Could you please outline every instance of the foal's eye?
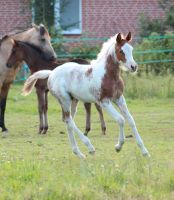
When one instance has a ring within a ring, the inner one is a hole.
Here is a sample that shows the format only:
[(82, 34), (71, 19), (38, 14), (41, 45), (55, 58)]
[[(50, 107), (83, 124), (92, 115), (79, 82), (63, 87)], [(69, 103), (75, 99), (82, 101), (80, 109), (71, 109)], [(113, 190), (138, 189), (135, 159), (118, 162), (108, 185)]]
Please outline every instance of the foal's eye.
[(16, 51), (14, 48), (12, 51), (13, 55)]
[(41, 42), (45, 42), (46, 41), (44, 37), (43, 39), (42, 37)]
[(120, 50), (120, 53), (123, 54), (124, 54), (123, 50)]

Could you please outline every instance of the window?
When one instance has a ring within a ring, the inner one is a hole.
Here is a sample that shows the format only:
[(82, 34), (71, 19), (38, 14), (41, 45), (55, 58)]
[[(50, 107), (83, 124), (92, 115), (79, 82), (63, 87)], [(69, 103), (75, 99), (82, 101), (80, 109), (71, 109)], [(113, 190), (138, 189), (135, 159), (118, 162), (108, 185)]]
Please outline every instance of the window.
[(37, 24), (41, 23), (45, 24), (50, 30), (54, 25), (55, 29), (61, 29), (63, 34), (81, 34), (82, 30), (82, 19), (81, 14), (82, 16), (81, 8), (82, 0), (33, 0), (32, 7), (32, 14), (33, 22), (37, 23)]

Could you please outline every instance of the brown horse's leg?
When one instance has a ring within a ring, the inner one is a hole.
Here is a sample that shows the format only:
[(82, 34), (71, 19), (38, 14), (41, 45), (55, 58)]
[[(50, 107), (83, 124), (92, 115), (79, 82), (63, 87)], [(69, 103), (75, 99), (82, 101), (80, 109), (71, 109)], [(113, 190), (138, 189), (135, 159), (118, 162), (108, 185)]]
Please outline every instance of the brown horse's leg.
[(48, 122), (47, 117), (48, 103), (48, 96), (47, 98), (48, 94), (48, 90), (45, 90), (45, 97), (44, 101), (45, 99), (44, 110), (44, 123), (45, 121), (44, 125), (44, 129), (42, 133), (42, 134), (46, 134), (46, 133), (48, 129)]
[(38, 99), (38, 105), (39, 117), (40, 123), (39, 128), (39, 132), (37, 133), (41, 134), (42, 134), (42, 133), (44, 129), (44, 102), (45, 104), (44, 90), (42, 90), (37, 84), (36, 86), (36, 91)]
[(75, 115), (76, 114), (76, 110), (78, 102), (78, 100), (77, 99), (73, 99), (71, 105), (71, 115), (73, 119)]
[(106, 127), (103, 115), (102, 108), (96, 103), (95, 102), (95, 106), (99, 114), (101, 124), (102, 134), (105, 135), (106, 133)]
[(84, 105), (86, 112), (86, 123), (85, 134), (87, 137), (89, 130), (90, 132), (91, 126), (91, 103), (84, 103)]
[(3, 84), (1, 91), (0, 98), (0, 127), (2, 128), (2, 132), (8, 131), (8, 130), (5, 125), (5, 121), (4, 118), (5, 120), (5, 115), (6, 103), (8, 92), (10, 87), (10, 83), (6, 84)]

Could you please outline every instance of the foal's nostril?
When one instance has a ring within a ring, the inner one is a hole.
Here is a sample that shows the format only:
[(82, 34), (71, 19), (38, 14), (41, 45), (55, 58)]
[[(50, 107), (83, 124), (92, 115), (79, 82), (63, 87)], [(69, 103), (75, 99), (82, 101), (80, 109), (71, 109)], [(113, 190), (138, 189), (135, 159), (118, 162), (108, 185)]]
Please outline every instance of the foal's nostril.
[(131, 69), (134, 73), (137, 69), (137, 66), (135, 65), (136, 66), (131, 65)]
[(53, 56), (49, 57), (49, 59), (50, 61), (54, 61), (56, 59), (55, 56)]
[(131, 65), (132, 72), (133, 71), (137, 68), (136, 67)]

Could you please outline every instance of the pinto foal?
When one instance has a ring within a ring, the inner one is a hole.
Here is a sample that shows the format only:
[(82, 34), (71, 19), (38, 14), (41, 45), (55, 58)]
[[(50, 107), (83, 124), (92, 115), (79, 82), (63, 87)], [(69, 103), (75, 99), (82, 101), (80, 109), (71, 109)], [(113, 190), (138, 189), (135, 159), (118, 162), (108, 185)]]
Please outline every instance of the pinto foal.
[[(47, 70), (38, 71), (29, 77), (26, 82), (23, 89), (24, 94), (29, 94), (38, 79), (43, 79), (48, 78), (48, 87), (51, 93), (56, 97), (60, 104), (64, 113), (64, 120), (66, 123), (67, 129), (73, 152), (80, 158), (84, 158), (85, 157), (78, 147), (74, 135), (75, 131), (81, 140), (87, 147), (90, 153), (96, 152), (88, 137), (86, 137), (76, 125), (73, 119), (71, 111), (71, 102), (74, 100), (80, 100), (84, 102), (93, 102), (97, 103), (105, 109), (120, 126), (118, 142), (115, 147), (116, 151), (119, 152), (124, 144), (124, 124), (126, 118), (131, 128), (143, 155), (149, 156), (148, 150), (146, 149), (136, 127), (134, 120), (127, 107), (125, 99), (123, 95), (123, 82), (120, 76), (120, 67), (123, 66), (129, 71), (134, 73), (137, 69), (137, 65), (134, 60), (132, 55), (133, 47), (128, 43), (131, 39), (131, 32), (124, 39), (120, 33), (119, 33), (106, 42), (103, 47), (96, 60), (95, 60), (89, 65), (82, 65), (75, 63), (66, 63), (54, 69), (53, 71)], [(115, 103), (121, 111), (122, 115), (115, 109), (111, 102), (112, 101)]]
[[(16, 41), (14, 39), (14, 44), (12, 50), (12, 52), (7, 62), (7, 67), (10, 68), (16, 63), (24, 60), (27, 64), (29, 67), (31, 74), (32, 74), (37, 71), (41, 70), (48, 69), (52, 70), (58, 66), (66, 62), (71, 61), (76, 62), (80, 64), (89, 64), (89, 62), (83, 59), (70, 59), (51, 61), (46, 60), (42, 54), (42, 51), (36, 46), (26, 42)], [(47, 97), (48, 93), (47, 81), (46, 79), (44, 80), (38, 80), (35, 86), (38, 99), (38, 107), (40, 123), (39, 128), (39, 133), (46, 134), (48, 127), (47, 115), (48, 105)], [(84, 103), (84, 104), (86, 111), (86, 125), (85, 134), (87, 135), (90, 130), (91, 124), (90, 115), (91, 117), (91, 104), (89, 103)], [(97, 104), (95, 104), (96, 108), (99, 113), (101, 124), (102, 133), (105, 134), (106, 128), (102, 110), (100, 106)], [(75, 103), (76, 105), (76, 102), (72, 102)]]

